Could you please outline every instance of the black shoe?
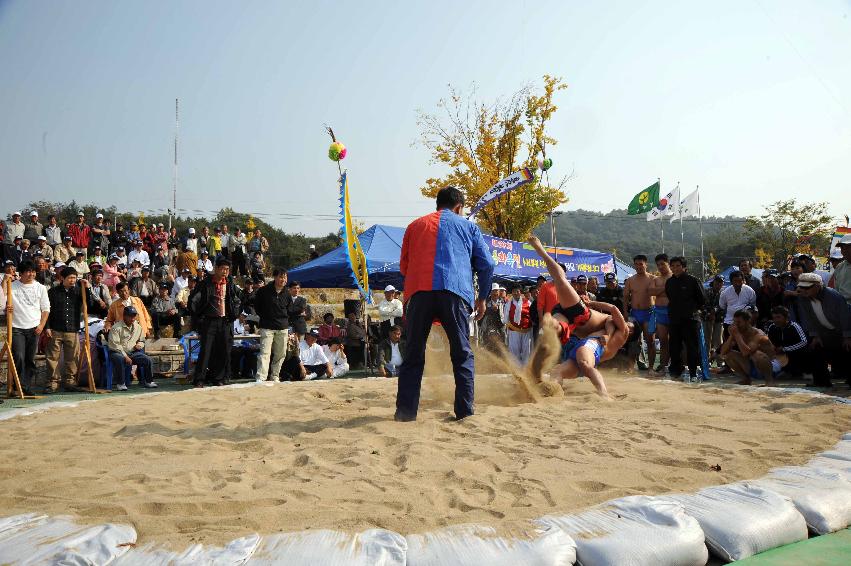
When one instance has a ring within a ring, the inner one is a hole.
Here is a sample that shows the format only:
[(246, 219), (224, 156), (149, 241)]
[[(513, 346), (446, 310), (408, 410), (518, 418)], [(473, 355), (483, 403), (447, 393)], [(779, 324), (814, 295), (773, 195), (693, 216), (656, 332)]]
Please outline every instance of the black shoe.
[(644, 362), (638, 361), (637, 362), (637, 367), (639, 371), (646, 371), (648, 370), (648, 366)]
[(403, 415), (397, 412), (394, 416), (394, 420), (398, 422), (412, 422), (416, 421), (416, 416), (411, 416)]

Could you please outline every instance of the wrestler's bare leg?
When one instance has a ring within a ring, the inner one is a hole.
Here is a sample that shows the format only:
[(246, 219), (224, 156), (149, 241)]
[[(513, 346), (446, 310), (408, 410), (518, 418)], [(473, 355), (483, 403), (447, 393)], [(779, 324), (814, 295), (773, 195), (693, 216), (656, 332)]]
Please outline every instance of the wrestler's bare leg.
[(528, 240), (529, 243), (543, 260), (552, 279), (557, 295), (558, 301), (562, 308), (568, 308), (579, 303), (580, 299), (574, 288), (570, 285), (562, 268), (545, 250), (541, 242), (536, 236), (532, 235)]
[(595, 357), (590, 348), (582, 347), (577, 350), (576, 357), (576, 361), (579, 369), (592, 383), (600, 396), (606, 400), (612, 400), (608, 392), (602, 375), (596, 367)]
[(737, 383), (741, 385), (749, 385), (752, 383), (750, 375), (749, 359), (740, 352), (736, 351), (730, 351), (726, 356), (726, 363), (735, 374), (743, 378)]
[(765, 385), (771, 387), (775, 386), (771, 360), (769, 356), (763, 352), (758, 351), (751, 354), (751, 359), (756, 367), (761, 376), (765, 379)]

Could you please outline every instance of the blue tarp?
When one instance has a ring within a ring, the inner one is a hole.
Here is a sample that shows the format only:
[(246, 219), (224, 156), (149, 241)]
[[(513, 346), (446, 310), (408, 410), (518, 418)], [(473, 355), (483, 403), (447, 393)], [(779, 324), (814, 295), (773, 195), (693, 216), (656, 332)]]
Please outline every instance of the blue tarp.
[[(370, 287), (374, 290), (380, 290), (389, 285), (402, 289), (405, 282), (399, 271), (399, 261), (405, 228), (382, 225), (374, 225), (358, 236), (367, 258)], [(485, 235), (485, 240), (495, 261), (495, 278), (500, 281), (532, 281), (540, 274), (546, 274), (546, 270), (536, 253), (526, 244)], [(354, 288), (344, 246), (340, 247), (315, 259), (289, 270), (289, 281), (300, 281), (301, 286), (308, 288)], [(633, 269), (618, 261), (610, 254), (589, 250), (559, 247), (558, 257), (568, 268), (568, 277), (584, 274), (602, 279), (603, 274), (616, 268), (619, 282), (634, 273)]]

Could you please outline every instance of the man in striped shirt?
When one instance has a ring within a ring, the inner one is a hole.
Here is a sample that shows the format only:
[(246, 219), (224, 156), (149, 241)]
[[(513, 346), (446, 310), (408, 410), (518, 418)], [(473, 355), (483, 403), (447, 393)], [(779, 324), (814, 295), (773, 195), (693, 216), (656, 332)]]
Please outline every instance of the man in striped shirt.
[(772, 323), (768, 326), (767, 334), (773, 345), (777, 355), (785, 354), (788, 358), (788, 364), (784, 367), (784, 371), (793, 376), (800, 377), (808, 366), (809, 358), (808, 340), (805, 332), (798, 323), (790, 320), (789, 310), (783, 306), (774, 306), (771, 311)]

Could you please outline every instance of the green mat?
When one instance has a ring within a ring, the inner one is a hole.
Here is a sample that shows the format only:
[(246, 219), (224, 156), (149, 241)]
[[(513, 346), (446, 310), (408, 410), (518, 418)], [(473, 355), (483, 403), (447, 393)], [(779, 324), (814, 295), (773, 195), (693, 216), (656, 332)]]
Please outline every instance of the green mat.
[(851, 528), (831, 534), (812, 538), (807, 540), (770, 550), (747, 559), (736, 562), (737, 565), (752, 566), (844, 566), (851, 564)]

